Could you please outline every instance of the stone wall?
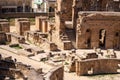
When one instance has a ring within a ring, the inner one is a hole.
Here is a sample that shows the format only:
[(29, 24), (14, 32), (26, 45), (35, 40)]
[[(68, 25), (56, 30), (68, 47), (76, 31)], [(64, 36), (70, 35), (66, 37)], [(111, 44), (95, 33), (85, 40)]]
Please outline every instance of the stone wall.
[(0, 18), (35, 18), (37, 16), (45, 16), (49, 15), (50, 17), (54, 17), (55, 16), (54, 13), (32, 13), (26, 12), (24, 13), (8, 13), (0, 14)]
[(15, 20), (15, 24), (17, 31), (16, 29), (17, 33), (18, 34), (23, 36), (24, 35), (26, 31), (30, 31), (30, 23), (29, 19), (25, 18), (18, 18), (16, 19)]
[(57, 0), (56, 3), (56, 8), (55, 6), (56, 10), (56, 14), (60, 15), (61, 17), (62, 15), (62, 19), (67, 21), (71, 21), (72, 19), (72, 8), (73, 0)]
[(27, 40), (31, 43), (41, 47), (41, 48), (47, 50), (45, 49), (49, 50), (54, 51), (58, 49), (56, 44), (48, 40), (48, 34), (40, 32), (32, 31), (27, 31), (25, 35), (26, 39)]
[(24, 36), (16, 35), (18, 34), (11, 33), (11, 43), (14, 44), (25, 43), (25, 39)]
[(36, 21), (35, 19), (36, 23), (36, 27), (38, 31), (43, 32), (43, 33), (48, 32), (48, 17), (44, 16), (43, 16), (36, 17)]
[(120, 21), (120, 17), (119, 13), (101, 12), (81, 12), (80, 11), (77, 25), (76, 34), (76, 42), (77, 48), (95, 48), (93, 47), (101, 48), (110, 49), (108, 48), (120, 49), (120, 27), (119, 29)]
[(0, 19), (0, 31), (6, 32), (10, 32), (10, 26), (8, 20), (4, 19)]
[(6, 0), (0, 0), (1, 4), (0, 2), (1, 12), (5, 13), (3, 12), (30, 12), (31, 8), (31, 5), (32, 1), (30, 0), (10, 0), (12, 1)]
[(120, 59), (89, 59), (87, 60), (77, 61), (76, 64), (76, 71), (77, 75), (81, 76), (84, 75), (100, 74), (105, 74), (114, 73), (118, 73), (118, 71), (116, 70), (120, 69), (119, 65), (120, 63)]
[(0, 32), (0, 44), (6, 44), (6, 40), (7, 41), (5, 32)]
[(23, 6), (23, 4), (25, 2), (26, 5), (31, 5), (31, 1), (29, 0), (24, 0), (25, 1), (23, 2), (23, 0), (17, 0), (18, 1), (14, 0), (10, 0), (12, 1), (6, 0), (0, 0), (1, 4), (0, 2), (0, 6), (6, 6), (4, 5), (11, 6)]
[(57, 67), (48, 72), (45, 76), (45, 80), (63, 80), (64, 76), (64, 67), (62, 66), (58, 66), (60, 67)]
[(81, 11), (115, 11), (119, 12), (120, 10), (119, 6), (120, 2), (120, 1), (110, 0), (73, 0), (73, 4), (72, 15), (73, 27), (76, 27), (76, 20), (78, 16), (78, 12)]

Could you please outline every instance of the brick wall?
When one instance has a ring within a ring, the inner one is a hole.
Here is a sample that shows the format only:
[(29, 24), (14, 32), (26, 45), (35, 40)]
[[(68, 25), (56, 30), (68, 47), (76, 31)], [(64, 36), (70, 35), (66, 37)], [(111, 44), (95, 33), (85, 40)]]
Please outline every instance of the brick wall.
[(63, 66), (58, 66), (60, 67), (57, 67), (48, 72), (45, 76), (45, 80), (63, 80), (64, 76), (64, 70)]
[(108, 73), (106, 74), (111, 73), (118, 73), (117, 70), (119, 69), (118, 64), (120, 64), (120, 59), (90, 59), (88, 60), (77, 61), (76, 64), (76, 71), (77, 75), (80, 75), (78, 76), (83, 75), (98, 74), (103, 74)]

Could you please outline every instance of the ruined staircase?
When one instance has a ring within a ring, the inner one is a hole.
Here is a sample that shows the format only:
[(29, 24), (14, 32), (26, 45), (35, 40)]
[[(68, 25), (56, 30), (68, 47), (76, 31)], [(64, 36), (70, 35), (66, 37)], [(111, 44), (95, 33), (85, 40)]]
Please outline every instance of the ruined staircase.
[(68, 29), (67, 28), (66, 33), (69, 39), (72, 43), (73, 48), (76, 48), (76, 38), (75, 31), (72, 29)]
[(75, 37), (74, 30), (72, 29), (66, 29), (65, 33), (60, 36), (61, 41), (62, 45), (61, 43), (61, 48), (65, 49), (63, 50), (68, 50), (76, 48), (75, 47)]

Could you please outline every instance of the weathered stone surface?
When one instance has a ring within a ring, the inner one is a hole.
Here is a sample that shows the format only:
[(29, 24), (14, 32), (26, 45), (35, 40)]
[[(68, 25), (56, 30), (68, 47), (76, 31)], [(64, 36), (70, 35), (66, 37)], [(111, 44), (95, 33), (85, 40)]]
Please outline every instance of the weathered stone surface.
[(98, 74), (113, 73), (118, 73), (117, 70), (118, 68), (119, 70), (118, 64), (120, 64), (120, 60), (118, 59), (91, 59), (89, 60), (90, 59), (86, 60), (78, 61), (76, 63), (76, 71), (77, 75), (83, 75)]
[(0, 19), (0, 31), (6, 32), (10, 32), (10, 26), (8, 20), (4, 19)]
[(77, 27), (76, 33), (77, 37), (76, 38), (76, 42), (77, 48), (92, 48), (96, 47), (97, 49), (97, 47), (109, 49), (110, 48), (120, 49), (120, 39), (119, 41), (120, 35), (119, 37), (120, 31), (119, 33), (120, 29), (119, 27), (120, 23), (120, 17), (119, 13), (101, 12), (81, 12), (80, 11), (79, 16)]
[(6, 44), (6, 40), (7, 41), (5, 32), (0, 32), (0, 44)]
[(48, 21), (47, 20), (48, 18), (43, 16), (40, 16), (36, 17), (35, 21), (36, 19), (36, 27), (38, 31), (43, 32), (43, 33), (48, 31)]

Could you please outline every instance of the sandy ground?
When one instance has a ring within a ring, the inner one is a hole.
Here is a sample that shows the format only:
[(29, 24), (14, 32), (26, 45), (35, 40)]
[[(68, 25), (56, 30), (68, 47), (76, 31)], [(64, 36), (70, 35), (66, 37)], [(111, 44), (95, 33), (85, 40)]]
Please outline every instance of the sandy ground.
[(17, 61), (18, 62), (22, 62), (24, 64), (30, 65), (34, 68), (37, 69), (42, 68), (43, 69), (43, 73), (44, 71), (45, 73), (49, 71), (49, 70), (53, 68), (53, 67), (43, 63), (44, 62), (39, 62), (32, 60), (27, 57), (21, 56), (8, 51), (1, 49), (0, 50), (1, 54), (5, 54), (9, 56), (13, 56), (12, 57), (14, 60), (16, 57)]

